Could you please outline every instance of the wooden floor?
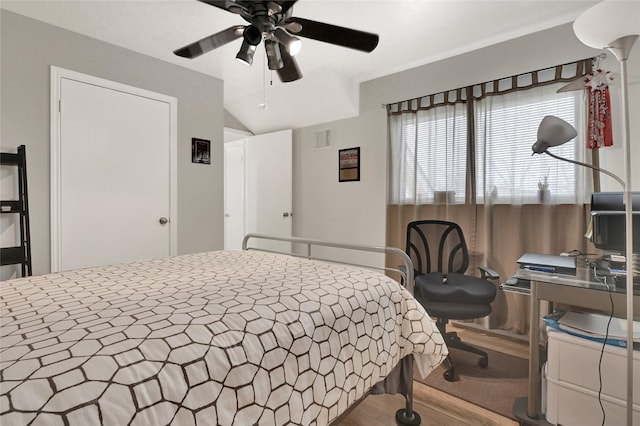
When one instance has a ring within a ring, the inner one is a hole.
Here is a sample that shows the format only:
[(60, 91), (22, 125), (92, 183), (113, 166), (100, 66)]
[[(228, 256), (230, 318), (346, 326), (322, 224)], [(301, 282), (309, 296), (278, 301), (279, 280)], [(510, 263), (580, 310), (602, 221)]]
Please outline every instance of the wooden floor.
[[(420, 414), (422, 421), (421, 426), (495, 425), (518, 426), (517, 422), (459, 399), (418, 382), (414, 382), (414, 409)], [(404, 398), (399, 395), (372, 395), (367, 398), (342, 422), (340, 426), (395, 426), (395, 412), (405, 405)], [(462, 340), (524, 359), (528, 358), (528, 346), (526, 342), (482, 333), (472, 329), (462, 328), (456, 328), (449, 325), (447, 331), (457, 331)], [(439, 370), (433, 374), (440, 374)]]

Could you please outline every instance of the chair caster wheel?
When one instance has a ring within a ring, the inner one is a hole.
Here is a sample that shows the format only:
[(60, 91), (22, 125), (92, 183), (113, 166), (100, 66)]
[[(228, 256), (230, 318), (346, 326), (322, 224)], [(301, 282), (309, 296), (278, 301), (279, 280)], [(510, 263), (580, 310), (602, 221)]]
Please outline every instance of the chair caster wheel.
[(409, 416), (406, 409), (401, 409), (396, 412), (396, 424), (402, 426), (417, 426), (421, 424), (421, 419), (419, 414), (414, 410)]
[(453, 367), (444, 372), (443, 375), (444, 379), (449, 382), (453, 382), (455, 378), (454, 371)]
[(484, 356), (479, 359), (478, 364), (481, 368), (486, 368), (488, 365), (488, 357), (487, 357)]

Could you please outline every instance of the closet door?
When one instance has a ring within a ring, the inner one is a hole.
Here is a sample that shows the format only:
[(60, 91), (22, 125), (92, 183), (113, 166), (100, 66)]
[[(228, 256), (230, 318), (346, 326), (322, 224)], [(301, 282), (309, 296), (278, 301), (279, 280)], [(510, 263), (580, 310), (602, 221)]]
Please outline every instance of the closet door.
[(172, 205), (172, 106), (170, 100), (153, 98), (144, 93), (123, 90), (121, 86), (111, 87), (105, 82), (86, 81), (76, 78), (63, 76), (59, 82), (59, 139), (56, 155), (58, 162), (55, 172), (57, 203), (55, 207), (57, 236), (52, 252), (57, 254), (56, 264), (52, 263), (52, 270), (66, 270), (164, 256), (172, 254), (172, 228), (177, 224), (171, 221)]

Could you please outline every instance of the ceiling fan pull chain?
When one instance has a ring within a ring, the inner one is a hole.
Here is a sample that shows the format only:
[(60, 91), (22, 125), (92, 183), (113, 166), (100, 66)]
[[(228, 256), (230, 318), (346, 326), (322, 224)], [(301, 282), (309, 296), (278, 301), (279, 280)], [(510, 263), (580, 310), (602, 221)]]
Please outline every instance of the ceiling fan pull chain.
[(266, 78), (267, 60), (266, 55), (267, 57), (266, 50), (263, 55), (263, 101), (258, 106), (259, 109), (266, 110), (268, 106), (266, 99)]

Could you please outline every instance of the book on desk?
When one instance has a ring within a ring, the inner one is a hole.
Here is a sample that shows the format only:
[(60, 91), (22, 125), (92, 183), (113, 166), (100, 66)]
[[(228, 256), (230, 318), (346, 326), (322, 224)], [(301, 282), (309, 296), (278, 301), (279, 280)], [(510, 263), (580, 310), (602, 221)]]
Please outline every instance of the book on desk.
[(521, 268), (533, 271), (562, 274), (567, 275), (576, 275), (576, 257), (558, 255), (531, 253), (525, 253), (517, 261)]
[[(530, 253), (525, 253), (517, 261), (521, 270), (536, 271), (548, 273), (553, 273), (569, 275), (576, 275), (576, 261), (575, 257), (557, 255)], [(507, 291), (528, 294), (530, 293), (530, 280), (519, 278), (514, 276), (506, 280), (500, 287), (503, 291)]]

